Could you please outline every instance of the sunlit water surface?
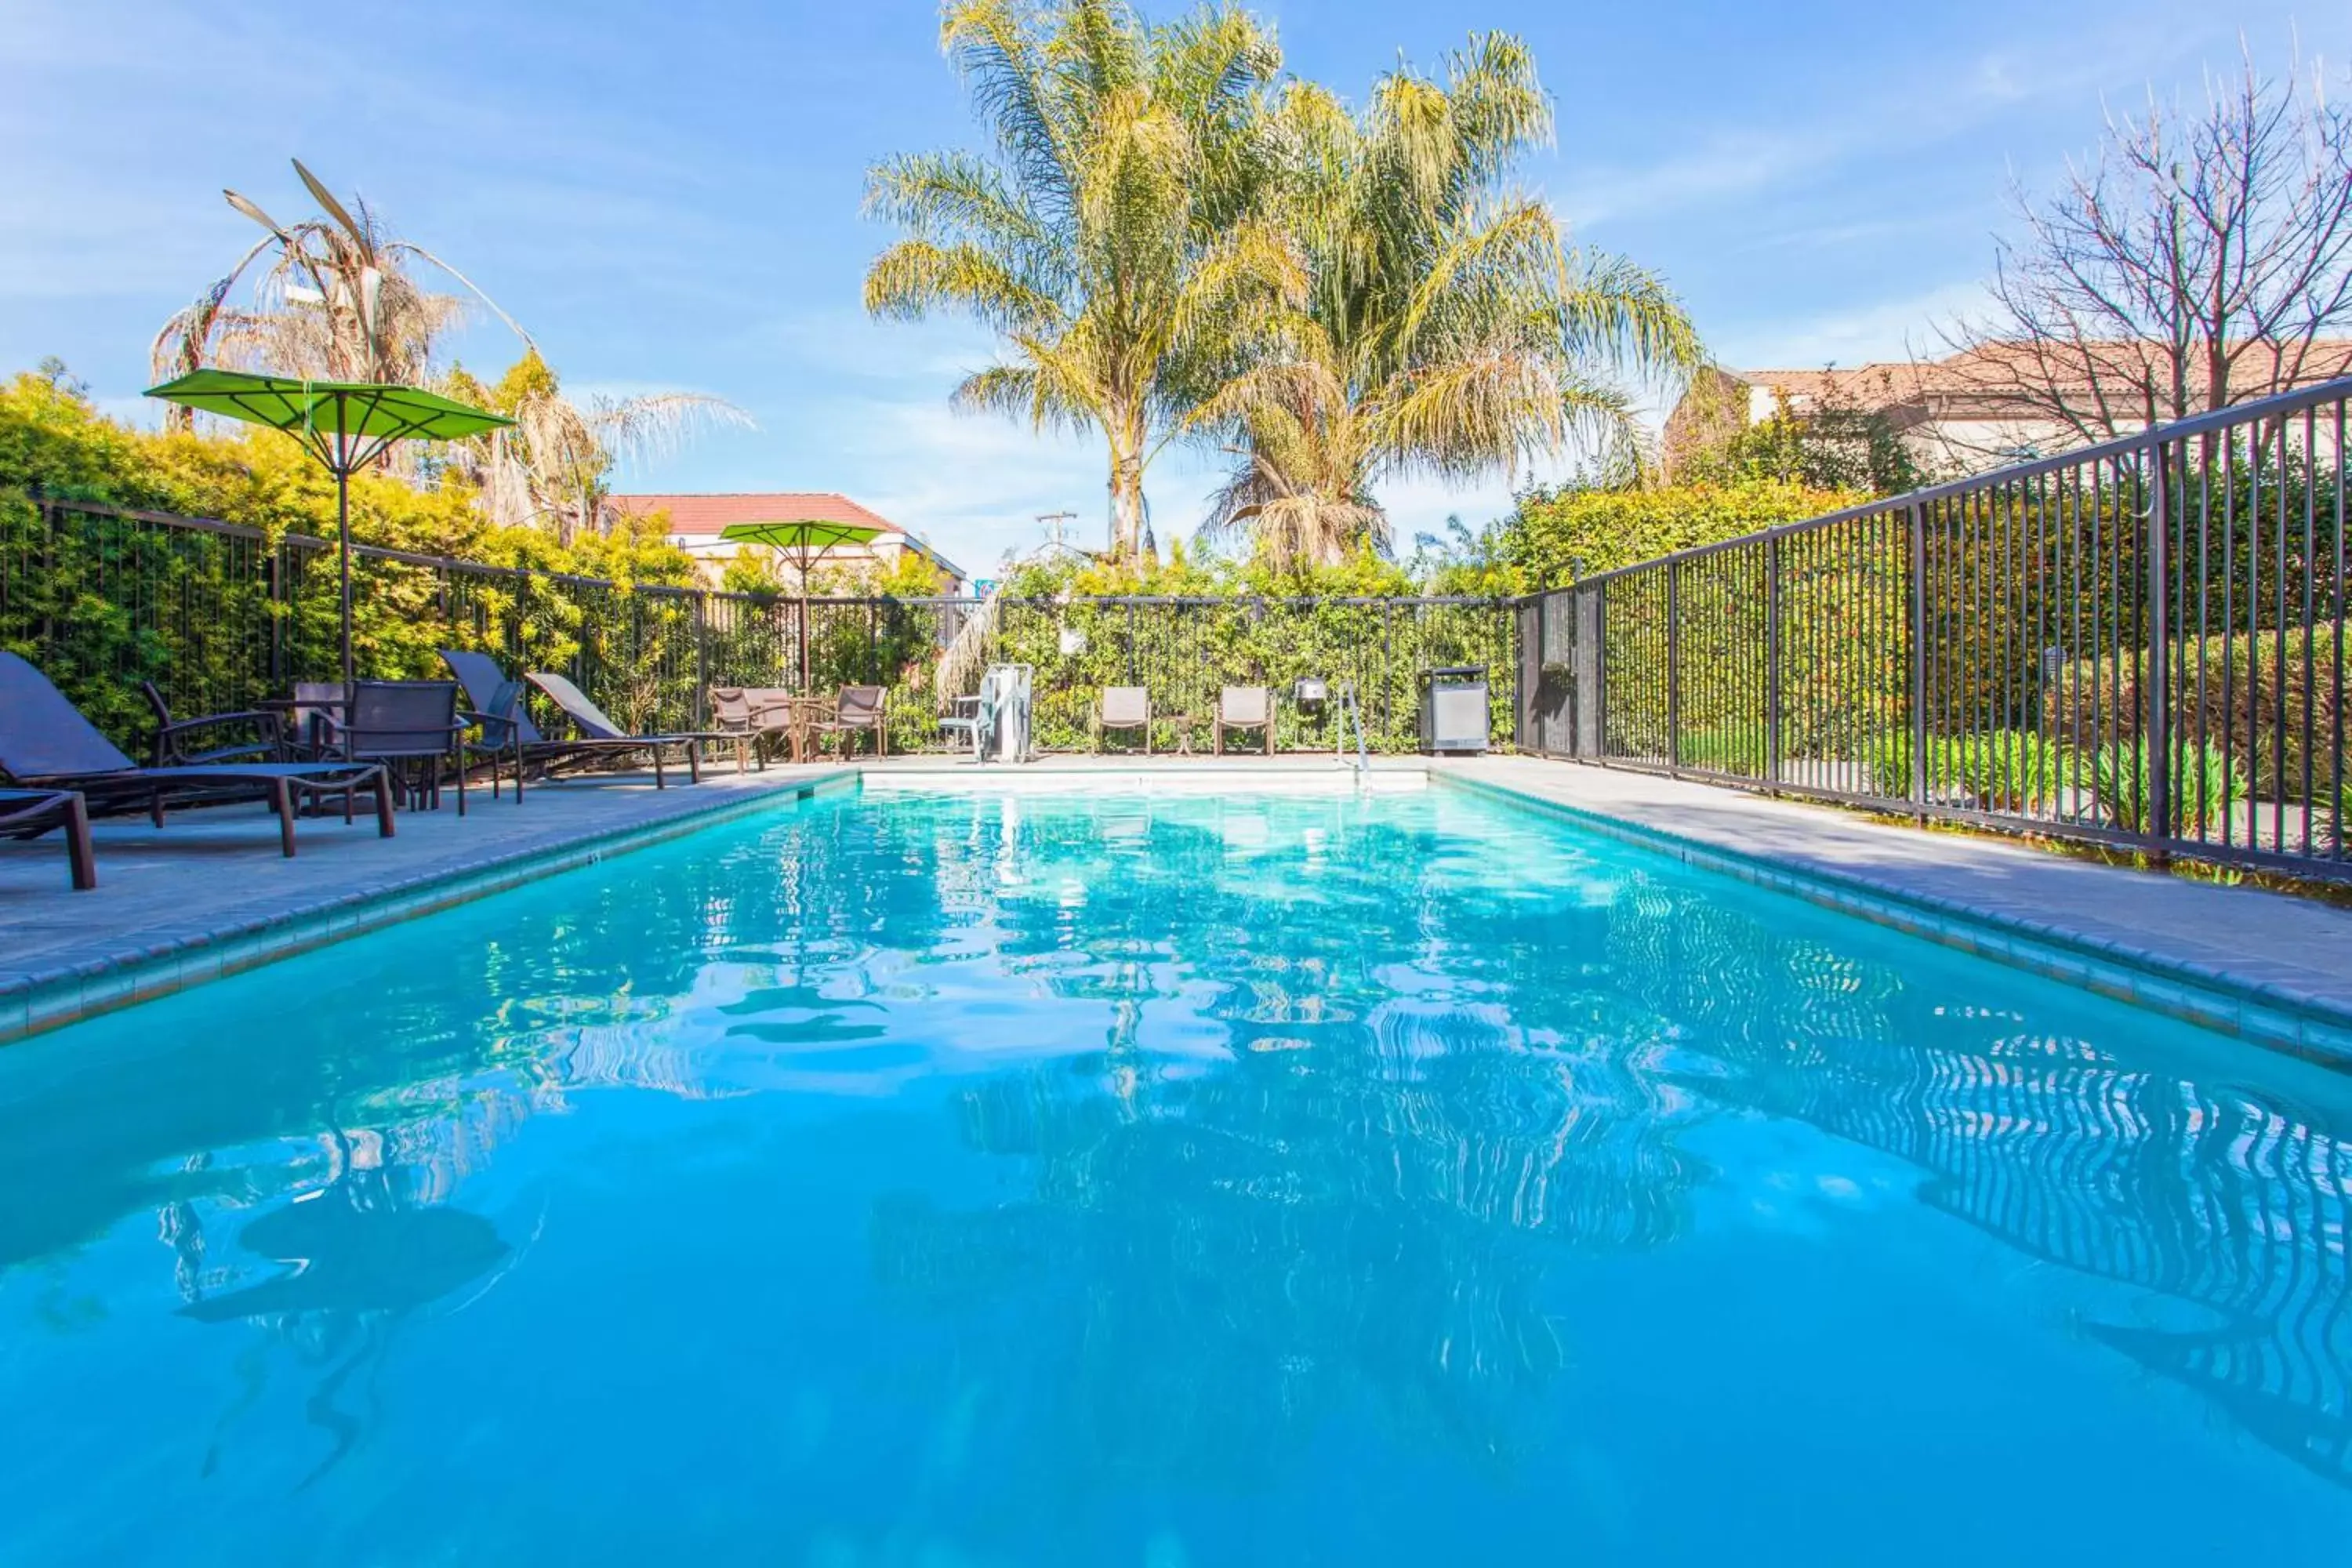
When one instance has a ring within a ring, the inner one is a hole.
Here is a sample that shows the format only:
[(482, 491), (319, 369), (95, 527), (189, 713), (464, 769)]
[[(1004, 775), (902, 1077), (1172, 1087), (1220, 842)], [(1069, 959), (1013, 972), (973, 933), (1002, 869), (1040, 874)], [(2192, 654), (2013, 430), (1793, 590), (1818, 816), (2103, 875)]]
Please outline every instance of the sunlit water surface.
[(2352, 1092), (2325, 1072), (1444, 790), (1364, 798), (853, 798), (801, 805), (0, 1051), (0, 1563), (641, 1563), (855, 1564), (2342, 1563), (2352, 1557), (2352, 1306), (2346, 1258)]

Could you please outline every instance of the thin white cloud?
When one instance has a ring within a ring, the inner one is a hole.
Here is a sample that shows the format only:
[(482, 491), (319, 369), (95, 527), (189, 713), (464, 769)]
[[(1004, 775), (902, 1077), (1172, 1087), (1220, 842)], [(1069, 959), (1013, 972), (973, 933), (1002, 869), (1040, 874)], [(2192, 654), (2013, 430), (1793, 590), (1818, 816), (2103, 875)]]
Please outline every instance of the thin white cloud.
[(1820, 99), (1830, 111), (1712, 128), (1699, 142), (1647, 163), (1576, 168), (1551, 185), (1554, 198), (1574, 224), (1583, 226), (1757, 200), (1864, 162), (1872, 164), (1998, 125), (2027, 103), (2094, 105), (2102, 91), (2146, 81), (2207, 50), (2213, 36), (2211, 26), (2107, 25), (2042, 37), (2032, 52), (1990, 51), (1952, 68), (1929, 68), (1932, 90), (1922, 90), (1917, 79)]
[(1805, 317), (1756, 322), (1724, 336), (1716, 347), (1721, 362), (1736, 367), (1790, 369), (1813, 368), (1831, 363), (1850, 366), (1872, 361), (1939, 357), (1949, 351), (1938, 330), (1984, 307), (1988, 298), (1981, 283), (1954, 280), (1920, 291)]

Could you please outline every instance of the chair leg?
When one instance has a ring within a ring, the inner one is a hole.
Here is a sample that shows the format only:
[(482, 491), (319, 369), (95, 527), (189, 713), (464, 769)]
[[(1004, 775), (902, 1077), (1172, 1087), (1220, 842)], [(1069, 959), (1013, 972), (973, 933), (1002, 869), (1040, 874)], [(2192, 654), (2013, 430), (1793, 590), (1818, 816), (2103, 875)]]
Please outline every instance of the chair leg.
[(656, 744), (649, 747), (656, 780), (656, 790), (667, 788), (662, 747)]
[(699, 740), (689, 740), (687, 743), (687, 749), (690, 783), (698, 784), (701, 781), (701, 743)]
[(462, 818), (467, 815), (467, 779), (462, 751), (458, 753), (456, 781), (457, 784), (458, 816)]
[(387, 773), (380, 768), (375, 772), (373, 784), (380, 837), (390, 837), (395, 836), (395, 816), (390, 780)]
[(85, 801), (79, 794), (67, 796), (66, 832), (72, 887), (77, 890), (95, 889), (97, 882), (91, 832)]
[(292, 784), (290, 780), (280, 778), (270, 781), (271, 805), (279, 821), (282, 855), (292, 858), (296, 854)]
[(1224, 748), (1224, 727), (1222, 721), (1213, 721), (1213, 755), (1223, 756)]

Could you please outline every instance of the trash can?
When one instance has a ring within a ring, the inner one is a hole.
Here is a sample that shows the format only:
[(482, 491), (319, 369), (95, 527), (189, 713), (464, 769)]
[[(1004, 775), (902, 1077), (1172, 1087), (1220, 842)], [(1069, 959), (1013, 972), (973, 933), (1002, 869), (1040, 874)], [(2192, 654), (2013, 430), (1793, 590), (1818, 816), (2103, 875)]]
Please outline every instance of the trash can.
[(1424, 752), (1477, 754), (1488, 750), (1490, 717), (1489, 690), (1485, 666), (1436, 668), (1422, 672), (1420, 696), (1420, 742)]

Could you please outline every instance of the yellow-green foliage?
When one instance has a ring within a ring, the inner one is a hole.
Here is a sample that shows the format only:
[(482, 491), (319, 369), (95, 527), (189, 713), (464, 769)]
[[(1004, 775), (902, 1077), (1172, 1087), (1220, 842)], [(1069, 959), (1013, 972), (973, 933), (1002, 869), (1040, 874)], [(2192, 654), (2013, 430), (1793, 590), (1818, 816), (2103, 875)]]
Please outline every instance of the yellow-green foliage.
[[(331, 474), (292, 438), (248, 426), (223, 434), (168, 434), (131, 429), (99, 414), (83, 398), (39, 375), (25, 373), (0, 388), (0, 500), (18, 501), (31, 493), (246, 524), (277, 536), (289, 531), (330, 538), (336, 521), (336, 489)], [(457, 559), (644, 583), (685, 584), (693, 581), (692, 561), (661, 539), (657, 521), (604, 536), (587, 535), (567, 549), (540, 529), (493, 527), (477, 508), (472, 489), (450, 478), (416, 483), (381, 469), (354, 476), (350, 488), (352, 526), (356, 542)]]
[(1818, 489), (1784, 479), (1753, 479), (1730, 482), (1620, 489), (1582, 489), (1528, 492), (1496, 530), (1497, 556), (1513, 571), (1519, 592), (1565, 584), (1574, 579), (1649, 561), (1663, 555), (1841, 510), (1865, 499), (1856, 492)]
[[(331, 476), (292, 439), (264, 429), (222, 435), (140, 432), (102, 416), (71, 388), (29, 374), (0, 386), (0, 560), (41, 563), (15, 576), (0, 601), (0, 645), (36, 658), (110, 732), (135, 746), (146, 722), (135, 682), (155, 679), (178, 706), (199, 710), (246, 707), (288, 679), (332, 676), (337, 588), (331, 551), (287, 543), (289, 536), (333, 537), (337, 500)], [(440, 647), (491, 647), (541, 668), (578, 667), (627, 708), (639, 667), (691, 672), (693, 658), (674, 657), (686, 611), (676, 597), (635, 594), (636, 586), (691, 583), (693, 563), (646, 522), (564, 545), (542, 531), (489, 525), (467, 486), (447, 474), (414, 483), (390, 472), (358, 474), (351, 486), (352, 531), (357, 542), (488, 565), (524, 568), (537, 576), (456, 572), (362, 556), (355, 564), (354, 641), (362, 672), (388, 677), (436, 674)], [(219, 520), (261, 530), (260, 544), (187, 529), (147, 528), (68, 509), (45, 519), (35, 498)], [(691, 698), (675, 674), (665, 674), (664, 710)], [(604, 579), (613, 590), (561, 583), (564, 575)]]
[[(1411, 603), (1417, 587), (1405, 569), (1366, 550), (1338, 564), (1276, 574), (1258, 564), (1189, 557), (1180, 549), (1164, 563), (1119, 564), (1074, 557), (1013, 572), (999, 616), (1000, 658), (1030, 665), (1036, 672), (1035, 734), (1040, 744), (1056, 749), (1087, 745), (1091, 713), (1103, 686), (1142, 684), (1151, 692), (1156, 746), (1171, 750), (1181, 738), (1205, 751), (1219, 689), (1224, 685), (1265, 685), (1285, 699), (1297, 679), (1310, 676), (1353, 687), (1362, 700), (1368, 744), (1376, 751), (1409, 751), (1414, 743), (1419, 671), (1431, 666), (1484, 664), (1489, 671), (1497, 736), (1510, 733), (1513, 647), (1511, 611), (1496, 604), (1433, 605)], [(1276, 742), (1285, 749), (1327, 746), (1336, 742), (1332, 706), (1311, 717), (1286, 700), (1276, 702)], [(1187, 601), (1129, 605), (1129, 595)]]

